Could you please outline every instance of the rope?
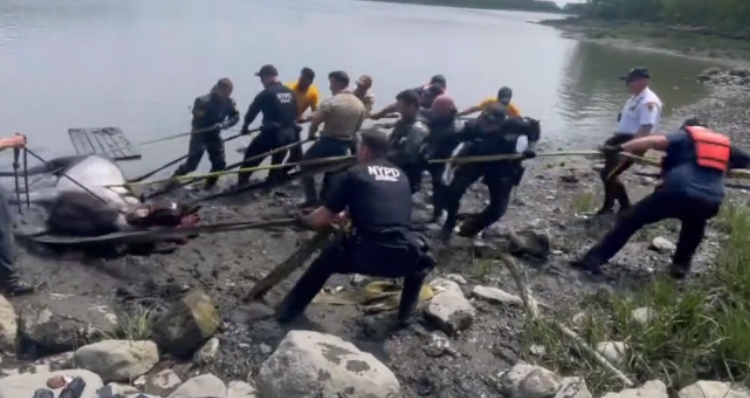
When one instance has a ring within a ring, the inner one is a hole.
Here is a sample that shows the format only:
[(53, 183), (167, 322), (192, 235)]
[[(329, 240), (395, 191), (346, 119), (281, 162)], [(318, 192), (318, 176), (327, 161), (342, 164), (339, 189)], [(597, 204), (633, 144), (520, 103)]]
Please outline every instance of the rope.
[(216, 126), (211, 126), (202, 129), (194, 130), (190, 132), (177, 134), (169, 136), (147, 141), (136, 144), (139, 146), (145, 146), (150, 145), (183, 137), (188, 136), (194, 135), (198, 135), (209, 132), (217, 130)]

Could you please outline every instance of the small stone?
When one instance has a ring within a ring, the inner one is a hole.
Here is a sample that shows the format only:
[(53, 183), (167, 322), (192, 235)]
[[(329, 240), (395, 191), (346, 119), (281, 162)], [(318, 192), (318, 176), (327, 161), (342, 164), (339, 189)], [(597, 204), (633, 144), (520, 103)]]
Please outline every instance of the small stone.
[(676, 249), (676, 245), (672, 242), (665, 238), (661, 237), (655, 237), (652, 241), (649, 248), (655, 251), (662, 253), (668, 253), (672, 252)]
[(544, 398), (552, 396), (561, 388), (559, 377), (554, 373), (542, 368), (531, 371), (520, 383), (518, 390), (522, 397), (527, 398)]
[(181, 384), (183, 382), (178, 375), (171, 369), (165, 369), (147, 378), (145, 389), (146, 393), (158, 395), (166, 395)]
[(530, 353), (537, 356), (542, 356), (546, 353), (546, 349), (543, 345), (532, 344), (529, 348)]
[(16, 344), (18, 332), (17, 315), (13, 306), (4, 296), (0, 295), (0, 350), (13, 353), (16, 351)]
[(193, 359), (193, 362), (199, 365), (206, 365), (214, 362), (219, 352), (220, 343), (219, 338), (213, 337), (204, 344), (202, 348), (195, 352)]
[(520, 305), (524, 303), (521, 298), (512, 294), (506, 292), (502, 289), (477, 285), (472, 289), (472, 297), (483, 299), (495, 303)]
[(129, 381), (149, 371), (159, 360), (158, 349), (155, 343), (150, 341), (106, 340), (82, 347), (75, 352), (75, 363), (82, 368), (87, 369), (101, 376), (105, 382), (120, 382)]
[(476, 315), (476, 310), (465, 297), (459, 285), (455, 282), (446, 279), (438, 278), (431, 283), (435, 291), (435, 295), (431, 300), (426, 308), (425, 315), (430, 319), (436, 322), (439, 327), (448, 334), (453, 334), (466, 329), (471, 326)]
[(597, 344), (596, 351), (606, 358), (609, 362), (616, 366), (622, 365), (625, 360), (628, 347), (624, 342), (617, 342), (608, 341)]
[(562, 379), (561, 386), (554, 396), (554, 398), (592, 398), (592, 394), (588, 389), (584, 377), (567, 377)]
[(601, 398), (669, 398), (666, 385), (661, 380), (653, 380), (647, 382), (643, 385), (641, 387), (624, 389), (619, 392), (611, 392), (606, 394)]
[(444, 276), (447, 279), (455, 282), (459, 284), (465, 284), (469, 283), (467, 281), (462, 275), (458, 274), (448, 274)]
[(228, 386), (227, 398), (259, 398), (260, 396), (256, 387), (249, 383), (241, 381), (231, 381)]
[(46, 384), (48, 388), (52, 389), (56, 389), (61, 388), (66, 385), (66, 381), (64, 377), (60, 375), (56, 375), (48, 379)]
[(260, 349), (263, 354), (270, 354), (273, 350), (273, 349), (270, 345), (263, 343), (262, 342), (259, 346)]
[(572, 326), (576, 329), (580, 329), (584, 327), (588, 321), (589, 317), (589, 316), (586, 312), (582, 311), (580, 311), (572, 316), (571, 320)]
[(222, 381), (212, 374), (204, 374), (190, 379), (184, 383), (172, 393), (167, 398), (184, 398), (207, 397), (215, 397), (224, 398), (227, 394), (227, 387)]
[(154, 325), (154, 339), (160, 347), (178, 357), (189, 357), (207, 341), (218, 329), (220, 318), (216, 307), (209, 296), (205, 292), (196, 289), (188, 293), (178, 302), (169, 309)]
[(648, 307), (641, 307), (636, 309), (631, 312), (631, 317), (632, 321), (644, 326), (651, 322), (655, 318), (656, 314), (655, 311)]

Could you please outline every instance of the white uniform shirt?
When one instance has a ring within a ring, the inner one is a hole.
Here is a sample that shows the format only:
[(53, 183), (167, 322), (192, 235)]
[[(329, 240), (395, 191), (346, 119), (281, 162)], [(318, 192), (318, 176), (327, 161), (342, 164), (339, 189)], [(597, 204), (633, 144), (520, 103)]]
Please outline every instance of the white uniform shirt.
[(617, 128), (617, 134), (635, 135), (642, 126), (648, 125), (652, 126), (651, 132), (656, 131), (659, 123), (663, 104), (658, 96), (651, 90), (647, 87), (640, 94), (632, 96), (626, 103), (622, 111), (620, 119)]

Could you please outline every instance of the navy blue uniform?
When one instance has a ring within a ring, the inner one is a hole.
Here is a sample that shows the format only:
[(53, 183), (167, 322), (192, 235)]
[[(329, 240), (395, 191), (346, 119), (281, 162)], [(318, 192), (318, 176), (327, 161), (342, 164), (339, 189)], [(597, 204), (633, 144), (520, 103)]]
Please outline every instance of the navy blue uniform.
[[(585, 269), (594, 274), (600, 273), (600, 266), (608, 262), (627, 242), (643, 226), (667, 219), (677, 219), (682, 223), (677, 247), (672, 260), (672, 276), (679, 278), (684, 277), (689, 271), (692, 259), (704, 236), (707, 221), (718, 213), (725, 196), (724, 179), (724, 170), (699, 164), (695, 140), (684, 128), (675, 133), (667, 135), (668, 143), (662, 169), (662, 182), (652, 193), (636, 204), (623, 215), (612, 230), (608, 233), (574, 265)], [(729, 151), (724, 162), (724, 168), (745, 168), (748, 163), (747, 154), (743, 151), (727, 145)]]
[[(205, 152), (207, 152), (211, 163), (211, 172), (223, 171), (226, 167), (225, 147), (220, 135), (222, 129), (232, 127), (238, 123), (240, 115), (235, 102), (232, 98), (225, 99), (213, 94), (208, 94), (195, 99), (192, 111), (193, 115), (192, 124), (192, 131), (201, 131), (201, 133), (191, 135), (189, 145), (188, 159), (183, 164), (179, 166), (173, 175), (178, 176), (187, 174), (196, 170)], [(213, 186), (217, 181), (219, 177), (212, 177), (206, 180), (206, 186)], [(203, 131), (212, 127), (216, 128), (209, 131)]]
[[(263, 114), (262, 125), (259, 133), (245, 150), (242, 168), (252, 168), (261, 164), (264, 158), (247, 160), (270, 151), (290, 144), (298, 140), (299, 127), (296, 123), (298, 110), (294, 91), (277, 81), (257, 94), (247, 111), (244, 117), (243, 131), (247, 131), (247, 127), (252, 123), (259, 114)], [(277, 165), (282, 163), (288, 151), (284, 150), (271, 155), (272, 165)], [(248, 182), (253, 172), (239, 173), (238, 182), (242, 184)], [(269, 179), (277, 178), (285, 174), (279, 170), (271, 170), (268, 175)]]
[[(427, 163), (432, 159), (445, 159), (451, 157), (453, 152), (459, 143), (451, 138), (456, 132), (456, 119), (455, 114), (442, 117), (435, 117), (427, 115), (427, 125), (429, 132), (423, 142), (421, 151), (422, 163), (421, 169), (429, 172), (431, 179), (432, 187), (433, 221), (438, 221), (446, 207), (446, 202), (448, 191), (448, 185), (445, 177), (446, 171), (446, 163)], [(421, 185), (421, 171), (419, 177), (420, 181), (416, 185)]]
[(427, 255), (425, 243), (410, 229), (412, 207), (410, 186), (407, 178), (401, 170), (385, 160), (381, 159), (354, 166), (339, 176), (325, 201), (325, 207), (333, 213), (338, 213), (348, 208), (352, 224), (351, 236), (345, 240), (333, 240), (313, 262), (281, 304), (279, 313), (282, 320), (292, 318), (302, 313), (333, 273), (355, 273), (388, 278), (405, 278), (398, 318), (402, 321), (407, 320), (417, 303), (422, 284), (428, 272), (434, 265)]

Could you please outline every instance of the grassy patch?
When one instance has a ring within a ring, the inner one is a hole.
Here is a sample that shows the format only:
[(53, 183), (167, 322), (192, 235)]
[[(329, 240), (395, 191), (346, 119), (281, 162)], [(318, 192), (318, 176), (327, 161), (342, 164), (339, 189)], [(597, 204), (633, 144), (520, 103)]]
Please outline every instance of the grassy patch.
[(129, 312), (119, 314), (117, 318), (117, 326), (115, 330), (109, 338), (115, 339), (136, 340), (149, 340), (151, 337), (151, 332), (156, 313), (152, 308), (144, 307), (139, 307)]
[(585, 190), (576, 195), (573, 200), (573, 208), (576, 214), (584, 214), (592, 212), (597, 209), (597, 196), (590, 190)]
[[(640, 382), (657, 378), (678, 389), (700, 379), (746, 381), (750, 375), (750, 265), (750, 209), (727, 206), (717, 221), (728, 232), (723, 247), (716, 260), (715, 269), (680, 284), (668, 278), (656, 277), (635, 292), (614, 294), (594, 298), (581, 307), (586, 316), (576, 315), (576, 322), (572, 322), (572, 314), (560, 315), (556, 321), (572, 326), (591, 347), (602, 341), (624, 341), (629, 347), (625, 362), (618, 367), (632, 379)], [(537, 357), (528, 352), (527, 359), (565, 374), (579, 374), (585, 377), (594, 395), (621, 387), (618, 382), (557, 330), (548, 319), (527, 323), (525, 348), (534, 344), (546, 346), (545, 356)], [(631, 316), (634, 309), (648, 307), (653, 311), (651, 320), (645, 324), (636, 323)]]

